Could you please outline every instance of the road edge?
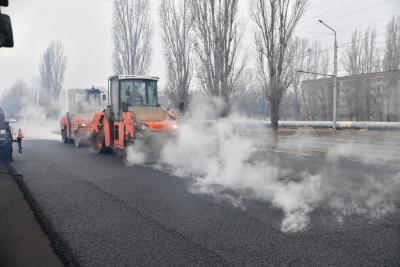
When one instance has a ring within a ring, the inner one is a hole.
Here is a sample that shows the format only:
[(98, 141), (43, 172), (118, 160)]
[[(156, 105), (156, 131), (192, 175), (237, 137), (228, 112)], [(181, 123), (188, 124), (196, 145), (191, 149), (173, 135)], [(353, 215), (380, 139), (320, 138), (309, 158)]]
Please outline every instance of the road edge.
[(17, 184), (19, 189), (22, 193), (24, 198), (27, 202), (34, 215), (34, 216), (40, 227), (47, 236), (49, 238), (51, 247), (56, 254), (59, 258), (62, 263), (66, 266), (81, 266), (76, 260), (73, 255), (72, 250), (69, 246), (58, 233), (50, 222), (50, 220), (45, 216), (36, 200), (33, 196), (28, 187), (24, 185), (23, 175), (17, 173), (9, 162), (6, 166), (9, 172), (14, 179)]

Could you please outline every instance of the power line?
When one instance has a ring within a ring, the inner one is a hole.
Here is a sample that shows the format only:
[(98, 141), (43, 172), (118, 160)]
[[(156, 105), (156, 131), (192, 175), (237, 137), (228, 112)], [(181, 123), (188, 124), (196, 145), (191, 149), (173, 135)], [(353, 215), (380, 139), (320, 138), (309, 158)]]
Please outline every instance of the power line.
[[(354, 29), (357, 27), (369, 24), (369, 23), (392, 19), (391, 18), (386, 16), (384, 17), (351, 27), (337, 30), (337, 32), (341, 32), (346, 31), (350, 29)], [(357, 12), (377, 6), (394, 0), (386, 0), (386, 1), (367, 7), (363, 9), (357, 10), (354, 12), (348, 13), (344, 15), (341, 15), (341, 17), (350, 14)], [(296, 30), (296, 32), (300, 32), (312, 34), (330, 35), (330, 33), (318, 32), (306, 31)], [(360, 0), (362, 1), (357, 1), (350, 4), (346, 6), (343, 6), (330, 12), (326, 13), (327, 14), (331, 13), (349, 6), (351, 6), (357, 3), (362, 2), (365, 0)], [(256, 25), (249, 25), (251, 24), (237, 22), (238, 25), (241, 25), (254, 28), (258, 28), (258, 26)], [(161, 9), (155, 8), (146, 7), (145, 9), (151, 10), (154, 11), (158, 11)], [(119, 1), (115, 0), (103, 0), (103, 1), (111, 3), (115, 3)], [(326, 2), (330, 2), (332, 0), (327, 0), (313, 7), (319, 6)], [(400, 13), (395, 12), (392, 16), (400, 15)], [(308, 40), (320, 39), (322, 38), (315, 38), (314, 39), (310, 39)], [(301, 27), (303, 28), (298, 28), (300, 29), (307, 28), (305, 27)], [(327, 38), (329, 37), (325, 37), (323, 38)], [(327, 19), (330, 20), (332, 19)]]
[(393, 16), (397, 16), (400, 15), (400, 13), (397, 12), (395, 13), (389, 17), (388, 16), (382, 17), (378, 19), (364, 23), (356, 25), (356, 26), (345, 28), (340, 29), (336, 32), (342, 32), (347, 31), (351, 29), (353, 29), (357, 27), (364, 26), (374, 22), (383, 21), (392, 19)]
[[(391, 19), (395, 16), (400, 16), (400, 13), (397, 12), (390, 15), (376, 19), (364, 22), (365, 23), (355, 25), (355, 26), (344, 28), (342, 28), (338, 30), (335, 31), (339, 33), (341, 32), (345, 32), (351, 30), (355, 30), (359, 27), (367, 25), (370, 26), (376, 26), (371, 24), (373, 23), (390, 20)], [(332, 35), (331, 33), (327, 33), (307, 31), (297, 30), (296, 28), (295, 32), (301, 33), (305, 33), (321, 35)], [(326, 37), (306, 38), (310, 41), (320, 39), (326, 39), (330, 38), (329, 36), (327, 37)], [(254, 28), (259, 28), (257, 27), (259, 26), (242, 23), (239, 24), (243, 24), (242, 25)], [(298, 29), (303, 29), (304, 27), (300, 28)]]
[[(258, 25), (254, 25), (248, 24), (247, 23), (237, 22), (236, 24), (252, 28), (257, 29), (259, 29), (259, 26)], [(331, 35), (331, 33), (318, 32), (304, 31), (297, 31), (295, 32), (299, 32), (311, 34), (327, 35)]]
[[(303, 55), (294, 56), (293, 58), (297, 59), (300, 58), (306, 58), (312, 56), (324, 54), (328, 54), (328, 52), (330, 52), (334, 50), (334, 48), (329, 48), (331, 49), (324, 49), (317, 52), (302, 54)], [(352, 46), (352, 44), (348, 45), (345, 45), (350, 43), (345, 43), (344, 43), (337, 47), (340, 48), (347, 48)], [(386, 40), (382, 41), (375, 42), (375, 44), (387, 43), (386, 42), (388, 41)], [(396, 40), (396, 38), (394, 39), (388, 40), (391, 41)], [(353, 42), (349, 42), (351, 43)]]
[(316, 32), (304, 31), (295, 31), (298, 32), (311, 34), (326, 35), (331, 35), (331, 33)]
[(366, 10), (377, 6), (385, 4), (394, 0), (387, 0), (385, 1), (384, 1), (380, 3), (367, 7), (344, 14), (328, 19), (326, 20), (328, 21), (346, 16)]
[[(371, 23), (376, 22), (389, 20), (393, 18), (393, 16), (399, 16), (400, 14), (400, 13), (394, 13), (394, 14), (370, 21), (368, 21), (364, 23), (356, 25), (356, 26), (344, 28), (338, 30), (335, 32), (343, 32), (351, 30), (356, 30), (358, 27), (367, 25), (370, 26), (377, 26), (375, 25), (371, 25)], [(328, 36), (326, 37), (306, 38), (310, 41), (315, 40), (326, 39), (331, 38)], [(332, 35), (331, 33), (327, 33), (325, 34)], [(295, 31), (298, 32), (303, 32), (301, 31)]]
[[(148, 7), (141, 6), (140, 8), (141, 8), (153, 11), (158, 11), (161, 9)], [(103, 0), (103, 1), (111, 3), (119, 3), (119, 1), (115, 0)], [(139, 5), (135, 4), (134, 3), (133, 7), (139, 7)]]
[[(385, 0), (387, 1), (380, 2), (376, 4), (360, 9), (328, 19), (328, 20), (332, 20), (353, 14), (362, 11), (393, 1), (394, 0)], [(369, 24), (375, 22), (391, 19), (392, 17), (400, 14), (396, 12), (395, 14), (388, 18), (387, 16), (361, 24), (355, 26), (337, 30), (339, 32), (347, 31), (351, 29), (355, 29), (357, 27)], [(334, 12), (356, 4), (365, 0), (360, 0), (362, 1), (357, 1), (333, 10), (325, 14), (333, 13)], [(296, 32), (301, 32), (313, 34), (332, 35), (329, 33), (315, 32), (296, 30)], [(252, 25), (244, 23), (237, 22), (238, 25), (241, 25), (254, 28), (258, 28), (258, 25)], [(318, 52), (317, 54), (322, 54), (334, 50), (334, 48), (329, 49), (325, 49)], [(352, 46), (344, 46), (344, 45), (353, 43), (352, 42), (342, 43), (342, 44), (338, 45), (338, 48), (346, 48)], [(159, 11), (159, 9), (157, 8), (143, 7), (146, 9), (154, 11)], [(116, 0), (102, 0), (106, 2), (113, 3), (119, 2)], [(332, 0), (328, 0), (320, 3), (320, 4), (313, 6), (314, 7), (320, 6), (325, 3)], [(304, 57), (308, 57), (310, 54), (303, 54), (305, 55), (296, 56), (296, 58)], [(318, 38), (308, 39), (309, 41), (312, 40), (329, 38), (328, 36), (323, 38)], [(375, 35), (380, 36), (388, 32)], [(309, 28), (310, 26), (300, 28), (300, 29)], [(363, 40), (369, 37), (359, 39)], [(378, 43), (383, 43), (381, 42), (375, 42)], [(313, 54), (316, 55), (316, 53)], [(387, 41), (382, 41), (385, 42)]]
[(314, 5), (310, 6), (310, 9), (312, 9), (316, 7), (318, 7), (328, 2), (332, 2), (332, 0), (328, 0), (324, 1), (316, 5)]
[[(335, 32), (343, 32), (357, 29), (357, 27), (368, 25), (370, 26), (374, 26), (376, 25), (371, 25), (371, 23), (389, 20), (393, 18), (393, 16), (397, 16), (400, 15), (400, 13), (396, 12), (394, 14), (376, 19), (360, 24), (350, 27), (340, 29)], [(296, 28), (295, 32), (306, 33), (312, 34), (327, 35), (332, 35), (332, 33), (322, 32), (317, 32), (307, 31), (297, 30)], [(253, 28), (260, 28), (256, 25), (252, 25), (244, 23), (238, 22), (237, 24)], [(329, 38), (331, 37), (320, 37), (318, 38), (313, 38), (307, 40), (325, 39)], [(301, 29), (303, 28), (298, 28)]]
[[(386, 32), (374, 35), (376, 36), (374, 37), (383, 36), (381, 35), (385, 35), (389, 32), (387, 30)], [(356, 40), (359, 41), (371, 38), (371, 36), (369, 36), (362, 38)], [(349, 42), (343, 43), (338, 46), (342, 46), (344, 45), (354, 43), (351, 41)]]
[(317, 19), (321, 17), (323, 15), (333, 13), (339, 10), (341, 10), (345, 8), (347, 8), (354, 5), (359, 3), (361, 2), (365, 2), (365, 0), (358, 0), (358, 1), (351, 3), (347, 5), (342, 6), (339, 8), (332, 10), (331, 11), (322, 13), (317, 17), (309, 18), (312, 19)]
[[(364, 8), (358, 9), (351, 12), (347, 13), (337, 16), (330, 18), (325, 19), (326, 21), (330, 21), (335, 20), (339, 18), (340, 18), (353, 14), (369, 9), (370, 9), (377, 6), (385, 4), (394, 0), (385, 0), (385, 1), (369, 6), (368, 6)], [(307, 25), (307, 26), (299, 28), (300, 29), (304, 29), (308, 28), (313, 27), (316, 25), (316, 21), (315, 23)]]
[[(375, 44), (387, 43), (388, 41), (386, 40), (382, 41), (375, 42)], [(347, 48), (352, 46), (352, 44), (345, 46), (338, 46), (338, 48)], [(396, 40), (396, 38), (392, 39), (388, 40), (391, 41)]]

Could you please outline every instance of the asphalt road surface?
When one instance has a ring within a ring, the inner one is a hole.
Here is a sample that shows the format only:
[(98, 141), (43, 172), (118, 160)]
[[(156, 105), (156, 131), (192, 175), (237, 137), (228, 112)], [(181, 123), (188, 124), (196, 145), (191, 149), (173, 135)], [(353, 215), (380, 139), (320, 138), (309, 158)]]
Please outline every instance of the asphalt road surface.
[[(93, 154), (89, 148), (78, 148), (55, 141), (26, 141), (24, 145), (24, 154), (16, 155), (13, 165), (16, 171), (24, 175), (24, 183), (33, 200), (54, 245), (67, 264), (89, 266), (135, 266), (139, 265), (210, 266), (312, 265), (379, 266), (400, 266), (400, 210), (383, 218), (373, 220), (359, 216), (351, 216), (339, 225), (330, 213), (319, 208), (312, 212), (311, 225), (307, 230), (296, 233), (284, 233), (279, 229), (283, 214), (280, 210), (272, 207), (267, 203), (257, 201), (246, 203), (246, 209), (238, 208), (229, 203), (218, 201), (208, 196), (191, 193), (188, 189), (189, 179), (178, 178), (149, 167), (126, 167), (121, 158), (114, 155)], [(343, 160), (341, 167), (343, 174), (357, 176), (360, 172), (393, 174), (400, 172), (400, 167), (368, 164)], [(317, 169), (325, 160), (318, 157), (301, 157), (281, 154), (282, 164), (289, 164), (294, 168)]]
[(7, 166), (0, 162), (0, 266), (17, 266), (21, 267), (28, 266), (50, 266), (54, 267), (63, 266), (61, 262), (50, 246), (50, 242), (48, 238), (42, 230), (37, 222), (33, 213), (20, 190), (14, 177), (10, 174)]

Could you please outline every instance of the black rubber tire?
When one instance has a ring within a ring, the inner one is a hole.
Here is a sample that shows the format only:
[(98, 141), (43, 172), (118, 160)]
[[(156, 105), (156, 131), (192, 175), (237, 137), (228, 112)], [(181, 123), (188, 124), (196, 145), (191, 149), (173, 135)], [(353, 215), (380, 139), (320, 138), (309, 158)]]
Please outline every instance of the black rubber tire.
[(75, 147), (79, 148), (81, 145), (80, 138), (76, 138), (75, 137), (74, 142)]
[[(105, 149), (105, 137), (103, 128), (102, 127), (98, 133), (92, 136), (92, 150), (96, 153), (100, 153), (98, 154), (104, 153)], [(101, 147), (100, 145), (101, 143)]]
[(69, 140), (66, 136), (66, 130), (65, 128), (61, 130), (61, 137), (62, 141), (64, 144), (68, 144), (69, 142)]

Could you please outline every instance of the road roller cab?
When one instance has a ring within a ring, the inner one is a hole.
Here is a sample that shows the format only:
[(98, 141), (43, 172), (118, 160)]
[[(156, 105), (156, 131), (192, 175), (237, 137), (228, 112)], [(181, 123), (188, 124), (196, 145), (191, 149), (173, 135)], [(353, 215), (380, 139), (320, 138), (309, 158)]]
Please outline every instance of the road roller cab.
[(77, 147), (82, 143), (90, 143), (91, 129), (90, 125), (93, 117), (93, 114), (102, 108), (102, 104), (101, 91), (93, 87), (90, 89), (70, 89), (67, 93), (67, 102), (68, 112), (61, 118), (60, 122), (62, 141), (65, 143), (74, 143)]
[(92, 138), (92, 144), (95, 150), (100, 152), (105, 149), (122, 150), (128, 146), (134, 144), (135, 140), (142, 139), (154, 136), (167, 136), (176, 132), (178, 127), (176, 114), (168, 111), (160, 106), (158, 102), (158, 95), (157, 86), (158, 78), (154, 77), (131, 75), (117, 75), (109, 78), (108, 86), (109, 106), (102, 112), (97, 112), (91, 124)]

